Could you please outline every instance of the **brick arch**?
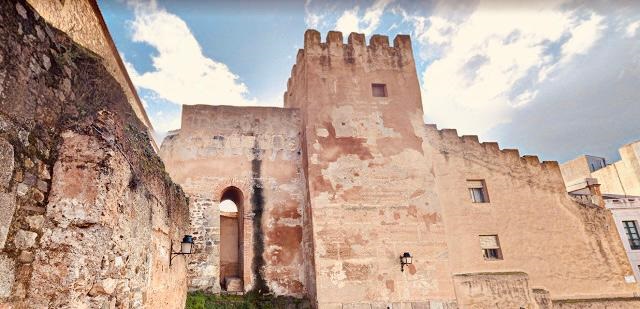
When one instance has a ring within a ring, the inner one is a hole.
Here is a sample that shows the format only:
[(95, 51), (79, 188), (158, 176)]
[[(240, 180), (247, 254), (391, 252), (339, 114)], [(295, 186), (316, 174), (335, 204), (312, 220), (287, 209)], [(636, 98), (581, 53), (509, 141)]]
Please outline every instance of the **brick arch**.
[[(252, 249), (253, 225), (251, 211), (251, 179), (228, 178), (217, 183), (212, 190), (214, 204), (216, 204), (216, 209), (224, 196), (228, 197), (235, 203), (238, 208), (238, 249), (239, 259), (238, 274), (243, 282), (242, 290), (246, 291), (252, 286), (251, 262), (253, 255)], [(220, 273), (220, 280), (221, 286), (224, 286), (222, 274)], [(237, 193), (229, 195), (230, 190), (238, 191)], [(234, 199), (233, 196), (238, 197), (239, 194), (241, 200), (239, 201)], [(220, 236), (221, 242), (223, 230), (221, 225)]]
[(226, 178), (226, 179), (216, 183), (213, 188), (213, 200), (219, 202), (223, 195), (226, 190), (230, 187), (235, 187), (241, 191), (243, 195), (244, 199), (245, 206), (249, 200), (252, 186), (251, 179)]

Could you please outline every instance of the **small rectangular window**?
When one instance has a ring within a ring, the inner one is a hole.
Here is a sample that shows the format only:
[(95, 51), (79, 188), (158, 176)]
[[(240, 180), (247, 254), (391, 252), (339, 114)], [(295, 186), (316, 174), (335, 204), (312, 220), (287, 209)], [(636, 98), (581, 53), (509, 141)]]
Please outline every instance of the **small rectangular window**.
[(483, 256), (485, 260), (502, 260), (502, 254), (497, 235), (480, 235), (480, 245), (483, 252)]
[(374, 97), (387, 97), (387, 92), (386, 85), (384, 84), (374, 84), (376, 83), (372, 84), (372, 93)]
[(631, 249), (636, 250), (640, 249), (640, 234), (638, 233), (637, 222), (635, 221), (623, 221), (623, 225), (629, 240), (630, 246)]
[(485, 180), (467, 180), (467, 185), (470, 195), (470, 197), (473, 203), (489, 203), (488, 194), (486, 188)]

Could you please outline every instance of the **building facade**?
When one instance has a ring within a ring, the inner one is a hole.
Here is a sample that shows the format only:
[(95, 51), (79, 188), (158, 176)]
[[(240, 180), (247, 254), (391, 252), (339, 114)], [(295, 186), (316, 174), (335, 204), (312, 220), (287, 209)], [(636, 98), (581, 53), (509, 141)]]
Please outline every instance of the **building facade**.
[(619, 150), (621, 160), (607, 165), (604, 158), (593, 156), (584, 155), (562, 164), (561, 169), (563, 177), (569, 191), (571, 191), (571, 186), (580, 186), (586, 178), (596, 178), (600, 186), (600, 191), (605, 194), (623, 196), (640, 196), (640, 141), (636, 141), (622, 146)]
[(631, 198), (611, 198), (605, 199), (605, 207), (611, 211), (619, 234), (631, 265), (633, 269), (636, 281), (640, 283), (640, 234), (639, 230), (640, 214), (640, 197)]
[[(457, 136), (457, 131), (424, 124), (420, 89), (409, 36), (398, 35), (390, 46), (387, 36), (373, 35), (367, 45), (363, 34), (350, 33), (346, 45), (340, 32), (329, 32), (324, 43), (316, 30), (308, 30), (304, 36), (304, 49), (299, 50), (284, 96), (284, 108), (209, 106), (183, 106), (182, 128), (164, 139), (159, 152), (170, 175), (190, 197), (191, 223), (199, 246), (197, 254), (190, 260), (190, 289), (217, 292), (224, 290), (258, 290), (311, 299), (319, 308), (489, 308), (581, 308), (614, 305), (624, 309), (640, 306), (635, 296), (640, 290), (638, 284), (627, 279), (634, 274), (608, 210), (588, 203), (578, 203), (567, 194), (558, 163), (540, 162), (536, 156), (521, 156), (516, 149), (500, 149), (497, 143), (479, 142), (476, 136)], [(405, 251), (413, 256), (412, 264), (401, 266), (400, 257)]]
[(612, 215), (621, 240), (633, 269), (636, 281), (640, 282), (640, 235), (638, 231), (640, 219), (640, 140), (623, 146), (619, 150), (621, 160), (611, 164), (606, 164), (605, 158), (585, 155), (562, 164), (561, 169), (566, 188), (570, 195), (575, 199), (594, 203), (609, 210)]

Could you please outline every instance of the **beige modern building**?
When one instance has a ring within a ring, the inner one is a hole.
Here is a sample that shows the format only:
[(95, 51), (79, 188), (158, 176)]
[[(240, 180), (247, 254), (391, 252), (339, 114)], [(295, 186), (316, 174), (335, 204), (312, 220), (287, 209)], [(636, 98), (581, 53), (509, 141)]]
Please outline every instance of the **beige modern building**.
[[(285, 295), (309, 297), (319, 308), (575, 308), (613, 306), (629, 309), (640, 305), (634, 296), (640, 292), (623, 247), (608, 211), (589, 202), (578, 203), (567, 194), (557, 162), (540, 162), (536, 156), (521, 156), (515, 149), (500, 149), (495, 142), (479, 142), (476, 136), (458, 136), (456, 131), (423, 124), (421, 94), (409, 36), (398, 35), (390, 46), (388, 37), (374, 34), (367, 43), (363, 34), (351, 33), (346, 42), (340, 32), (329, 32), (323, 42), (316, 30), (308, 30), (304, 37), (304, 49), (299, 50), (284, 96), (284, 108), (213, 106), (184, 106), (181, 129), (164, 139), (160, 153), (172, 178), (183, 186), (191, 201), (191, 220), (199, 251), (190, 261), (190, 289), (218, 292), (222, 290), (260, 290)], [(237, 215), (220, 210), (221, 204), (236, 205)], [(405, 251), (412, 256), (412, 264), (401, 265)]]
[(606, 164), (605, 158), (585, 155), (560, 165), (567, 190), (574, 199), (595, 203), (609, 210), (613, 216), (617, 229), (634, 272), (636, 281), (640, 281), (640, 234), (638, 230), (640, 222), (640, 140), (623, 146), (619, 150), (621, 160), (611, 164)]
[(560, 168), (569, 193), (574, 187), (578, 188), (584, 184), (586, 178), (595, 178), (600, 185), (600, 189), (601, 193), (624, 196), (640, 196), (640, 141), (636, 141), (622, 146), (619, 150), (621, 160), (607, 165), (604, 158), (586, 155), (577, 158), (562, 164)]

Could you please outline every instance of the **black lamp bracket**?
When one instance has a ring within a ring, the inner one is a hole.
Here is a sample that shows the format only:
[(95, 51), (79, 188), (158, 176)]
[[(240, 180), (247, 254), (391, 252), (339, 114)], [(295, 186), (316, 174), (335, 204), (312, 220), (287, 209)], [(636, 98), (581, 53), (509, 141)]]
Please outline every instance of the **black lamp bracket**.
[(172, 266), (172, 262), (173, 258), (174, 258), (179, 255), (185, 255), (188, 253), (177, 252), (173, 252), (173, 241), (171, 241), (170, 250), (170, 261), (169, 265), (170, 267)]

